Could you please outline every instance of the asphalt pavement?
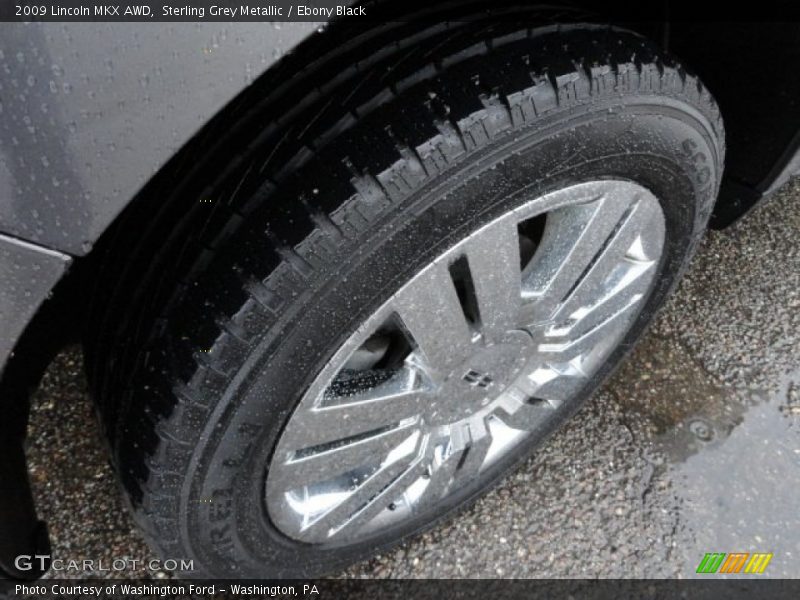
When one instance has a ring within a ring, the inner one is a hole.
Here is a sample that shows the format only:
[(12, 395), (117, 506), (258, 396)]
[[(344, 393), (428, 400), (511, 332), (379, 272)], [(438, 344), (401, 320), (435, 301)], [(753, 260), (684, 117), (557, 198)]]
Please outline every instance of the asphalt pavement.
[[(797, 499), (800, 476), (800, 184), (791, 184), (733, 228), (708, 234), (680, 287), (627, 362), (571, 422), (495, 490), (457, 518), (385, 555), (350, 568), (342, 577), (492, 578), (691, 577), (706, 552), (766, 552), (774, 555), (762, 577), (800, 577), (800, 522)], [(153, 557), (128, 515), (110, 469), (86, 388), (79, 349), (62, 352), (50, 367), (34, 400), (29, 451), (34, 487), (41, 514), (50, 524), (55, 556), (104, 561), (127, 557), (145, 564)], [(147, 571), (105, 573), (109, 576), (160, 576), (164, 573)], [(79, 571), (59, 576), (84, 576)]]

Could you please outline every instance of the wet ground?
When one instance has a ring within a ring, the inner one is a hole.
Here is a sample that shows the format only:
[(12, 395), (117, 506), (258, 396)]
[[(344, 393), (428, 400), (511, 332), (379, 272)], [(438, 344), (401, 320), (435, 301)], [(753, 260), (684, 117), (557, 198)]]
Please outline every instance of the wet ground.
[[(800, 523), (798, 493), (800, 482), (800, 184), (794, 184), (731, 230), (709, 234), (678, 291), (629, 360), (575, 418), (518, 471), (461, 517), (387, 554), (355, 567), (341, 576), (364, 577), (691, 577), (706, 552), (766, 552), (775, 554), (762, 577), (800, 577)], [(50, 522), (55, 556), (107, 561), (123, 557), (147, 561), (151, 556), (127, 514), (107, 465), (83, 379), (79, 351), (62, 352), (50, 368), (34, 403), (30, 452), (34, 483), (42, 515)]]

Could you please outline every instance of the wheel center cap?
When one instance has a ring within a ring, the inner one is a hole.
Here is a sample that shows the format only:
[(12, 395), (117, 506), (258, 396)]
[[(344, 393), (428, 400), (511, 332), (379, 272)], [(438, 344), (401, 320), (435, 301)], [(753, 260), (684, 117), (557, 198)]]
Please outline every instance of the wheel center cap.
[(450, 399), (449, 402), (433, 402), (425, 418), (429, 423), (439, 425), (450, 424), (469, 418), (490, 406), (493, 402), (517, 377), (523, 370), (528, 361), (533, 349), (532, 337), (526, 332), (520, 330), (508, 331), (498, 342), (483, 346), (481, 341), (477, 341), (474, 352), (449, 372), (442, 382), (438, 397)]

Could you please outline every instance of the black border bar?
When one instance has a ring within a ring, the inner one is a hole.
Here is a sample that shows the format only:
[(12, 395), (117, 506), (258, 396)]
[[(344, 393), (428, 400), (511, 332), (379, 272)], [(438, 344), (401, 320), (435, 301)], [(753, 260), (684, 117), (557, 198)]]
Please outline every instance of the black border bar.
[(268, 598), (315, 600), (337, 600), (344, 597), (350, 600), (437, 600), (441, 599), (474, 600), (548, 600), (562, 598), (597, 600), (637, 599), (656, 600), (687, 599), (700, 600), (769, 598), (773, 600), (793, 600), (800, 597), (800, 580), (772, 580), (753, 578), (733, 578), (727, 579), (652, 580), (319, 580), (312, 581), (292, 580), (89, 580), (43, 580), (21, 584), (5, 582), (9, 599), (56, 598)]
[[(0, 0), (0, 22), (208, 22), (327, 21), (345, 18), (363, 22), (378, 22), (423, 19), (427, 9), (451, 6), (456, 16), (462, 6), (469, 20), (514, 18), (515, 9), (534, 10), (538, 7), (552, 9), (556, 7), (596, 13), (612, 21), (630, 22), (635, 21), (783, 22), (800, 21), (800, 3), (783, 0), (766, 0), (750, 3), (732, 3), (723, 7), (717, 3), (705, 3), (687, 0), (652, 0), (648, 2), (573, 0), (491, 0), (182, 0)], [(477, 14), (473, 9), (479, 4), (483, 4)]]

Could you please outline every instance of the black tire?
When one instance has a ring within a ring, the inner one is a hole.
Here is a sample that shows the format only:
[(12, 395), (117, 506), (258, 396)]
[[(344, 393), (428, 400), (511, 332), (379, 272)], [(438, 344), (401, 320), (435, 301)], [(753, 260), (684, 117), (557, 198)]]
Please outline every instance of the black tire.
[[(394, 59), (394, 72), (381, 65), (361, 73), (361, 84), (331, 91), (300, 129), (291, 130), (299, 143), (291, 152), (278, 145), (282, 161), (266, 160), (255, 144), (243, 147), (208, 185), (194, 211), (208, 211), (200, 226), (172, 226), (135, 282), (117, 283), (116, 301), (108, 303), (100, 342), (93, 347), (99, 402), (119, 473), (138, 521), (164, 557), (194, 559), (194, 576), (307, 577), (326, 573), (386, 549), (485, 492), (511, 465), (502, 463), (472, 488), (459, 491), (433, 518), (418, 519), (355, 544), (333, 548), (303, 544), (283, 536), (267, 518), (262, 499), (265, 469), (280, 430), (309, 382), (351, 331), (403, 282), (459, 237), (511, 209), (522, 186), (537, 195), (583, 180), (609, 178), (633, 180), (654, 192), (666, 217), (666, 240), (659, 280), (629, 333), (578, 400), (585, 399), (632, 346), (681, 274), (704, 231), (720, 182), (724, 150), (720, 112), (698, 79), (637, 34), (588, 25), (486, 34), (471, 29)], [(514, 462), (528, 455), (538, 438), (515, 455)]]

